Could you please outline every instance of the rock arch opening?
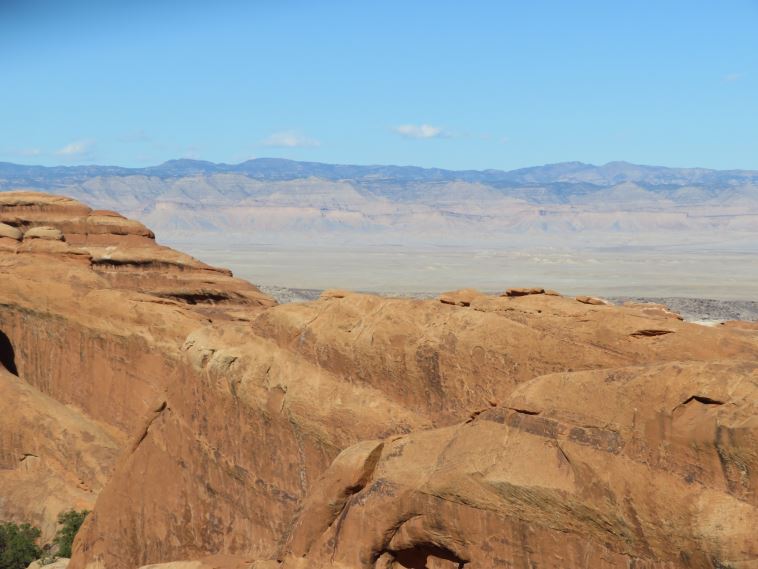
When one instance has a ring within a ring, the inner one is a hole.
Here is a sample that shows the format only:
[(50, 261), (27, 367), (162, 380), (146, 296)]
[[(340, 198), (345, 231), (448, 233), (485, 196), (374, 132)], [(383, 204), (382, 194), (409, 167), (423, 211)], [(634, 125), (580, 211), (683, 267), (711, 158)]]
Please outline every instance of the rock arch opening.
[(409, 569), (463, 569), (466, 562), (450, 551), (444, 548), (433, 545), (418, 545), (413, 548), (391, 552), (394, 559), (394, 567)]
[(11, 342), (7, 335), (0, 329), (0, 363), (6, 370), (15, 375), (18, 375), (18, 372), (15, 361), (15, 351)]

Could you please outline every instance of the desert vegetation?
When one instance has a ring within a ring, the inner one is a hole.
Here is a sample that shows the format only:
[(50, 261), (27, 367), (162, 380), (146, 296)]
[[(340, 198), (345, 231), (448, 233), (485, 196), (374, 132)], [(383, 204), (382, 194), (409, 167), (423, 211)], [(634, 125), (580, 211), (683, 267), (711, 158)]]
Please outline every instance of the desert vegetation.
[(39, 541), (41, 534), (40, 529), (28, 523), (22, 523), (6, 522), (0, 523), (0, 569), (24, 569), (34, 560), (41, 559), (43, 565), (51, 562), (58, 558), (70, 558), (72, 551), (72, 545), (75, 537), (88, 513), (88, 510), (77, 510), (71, 509), (62, 512), (57, 516), (59, 527), (55, 536), (51, 543), (40, 546)]
[(29, 563), (42, 555), (42, 549), (36, 544), (41, 530), (26, 523), (20, 524), (6, 522), (0, 524), (0, 569), (24, 569)]

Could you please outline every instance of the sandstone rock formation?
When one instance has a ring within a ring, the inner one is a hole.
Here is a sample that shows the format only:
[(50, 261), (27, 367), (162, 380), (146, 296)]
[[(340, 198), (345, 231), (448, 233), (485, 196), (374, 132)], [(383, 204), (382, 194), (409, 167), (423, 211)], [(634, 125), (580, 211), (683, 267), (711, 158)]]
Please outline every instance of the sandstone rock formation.
[(722, 323), (723, 326), (733, 328), (740, 328), (750, 330), (758, 330), (758, 321), (749, 322), (743, 321), (727, 321)]
[(504, 296), (513, 297), (530, 295), (535, 294), (545, 294), (545, 288), (535, 287), (526, 288), (520, 287), (522, 288), (508, 288)]
[(581, 295), (576, 297), (576, 300), (584, 304), (595, 305), (600, 306), (609, 305), (610, 303), (602, 299), (583, 295)]
[(48, 563), (42, 563), (41, 560), (37, 560), (30, 563), (27, 569), (42, 569), (43, 567), (46, 569), (66, 569), (68, 565), (70, 560), (67, 558), (58, 558)]
[(0, 489), (0, 510), (3, 519), (13, 519), (32, 523), (41, 529), (43, 540), (48, 541), (55, 535), (57, 513), (70, 508), (93, 509), (97, 496), (107, 481), (123, 440), (118, 432), (57, 401), (0, 366)]
[(470, 306), (473, 301), (482, 299), (484, 295), (478, 290), (470, 288), (447, 292), (440, 295), (438, 299), (441, 303), (460, 306), (466, 307)]
[(758, 501), (756, 497), (758, 458), (755, 448), (758, 424), (754, 406), (758, 395), (758, 364), (741, 362), (658, 365), (541, 376), (515, 390), (507, 402), (460, 425), (359, 445), (343, 452), (311, 492), (288, 544), (285, 567), (302, 567), (298, 560), (307, 557), (310, 567), (500, 567), (752, 567), (758, 557)]
[(18, 229), (10, 225), (4, 223), (0, 223), (0, 239), (8, 239), (18, 241), (22, 239), (23, 233)]
[[(244, 280), (158, 244), (145, 226), (66, 198), (26, 192), (0, 193), (0, 223), (6, 224), (0, 246), (0, 455), (0, 517), (49, 525), (62, 507), (95, 507), (77, 537), (70, 568), (125, 568), (170, 562), (169, 567), (340, 568), (439, 567), (754, 567), (756, 563), (758, 456), (758, 330), (738, 326), (706, 327), (687, 323), (664, 307), (642, 305), (613, 306), (545, 293), (489, 296), (470, 289), (448, 293), (435, 300), (393, 299), (334, 290), (315, 302), (279, 305)], [(60, 231), (63, 240), (25, 239), (41, 226)]]
[(64, 239), (63, 233), (57, 228), (45, 226), (29, 228), (23, 235), (24, 240), (35, 239), (41, 239), (55, 241), (63, 241)]

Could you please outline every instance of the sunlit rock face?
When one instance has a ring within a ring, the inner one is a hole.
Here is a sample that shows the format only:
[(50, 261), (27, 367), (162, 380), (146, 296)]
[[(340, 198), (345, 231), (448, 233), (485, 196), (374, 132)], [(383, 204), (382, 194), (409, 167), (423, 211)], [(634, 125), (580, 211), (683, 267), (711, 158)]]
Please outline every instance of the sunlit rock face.
[(548, 289), (503, 282), (502, 295), (487, 295), (472, 289), (452, 291), (430, 300), (396, 299), (333, 289), (314, 302), (279, 305), (248, 282), (155, 242), (153, 233), (141, 224), (67, 198), (29, 192), (0, 193), (0, 482), (0, 519), (36, 522), (50, 535), (58, 511), (71, 507), (94, 509), (76, 540), (70, 567), (130, 568), (166, 562), (176, 567), (338, 568), (551, 567), (749, 567), (757, 560), (758, 333), (752, 325), (701, 326), (685, 322), (661, 305), (612, 306), (599, 298), (564, 296)]

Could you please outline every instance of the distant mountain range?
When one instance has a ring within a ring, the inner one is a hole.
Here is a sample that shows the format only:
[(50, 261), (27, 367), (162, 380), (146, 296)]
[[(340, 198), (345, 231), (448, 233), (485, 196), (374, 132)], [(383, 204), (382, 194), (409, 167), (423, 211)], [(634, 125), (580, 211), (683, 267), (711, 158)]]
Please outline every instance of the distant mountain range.
[(0, 163), (0, 189), (29, 188), (69, 195), (99, 208), (115, 209), (144, 221), (167, 239), (204, 239), (267, 240), (323, 238), (439, 242), (506, 242), (520, 236), (534, 241), (555, 240), (556, 235), (582, 238), (589, 234), (608, 235), (627, 244), (630, 238), (655, 241), (661, 234), (684, 235), (691, 231), (700, 242), (751, 241), (758, 233), (758, 171), (660, 167), (614, 162), (599, 166), (577, 162), (562, 163), (512, 170), (457, 171), (406, 166), (337, 165), (268, 158), (260, 158), (233, 165), (183, 159), (141, 169), (110, 166), (70, 166), (46, 167)]
[(374, 165), (339, 165), (274, 158), (258, 158), (235, 164), (229, 164), (187, 159), (170, 160), (160, 165), (142, 168), (91, 165), (50, 167), (22, 165), (0, 162), (0, 183), (53, 184), (81, 183), (93, 177), (110, 177), (145, 176), (163, 179), (190, 176), (220, 174), (241, 174), (256, 180), (281, 181), (312, 177), (328, 180), (355, 180), (369, 183), (382, 181), (399, 182), (430, 182), (459, 181), (485, 183), (497, 186), (567, 183), (585, 183), (605, 186), (627, 182), (635, 182), (657, 186), (710, 185), (729, 185), (749, 183), (758, 183), (758, 171), (744, 170), (716, 170), (701, 168), (675, 168), (639, 165), (618, 161), (599, 166), (578, 162), (566, 162), (506, 171), (493, 169), (483, 170), (451, 170), (410, 166)]

